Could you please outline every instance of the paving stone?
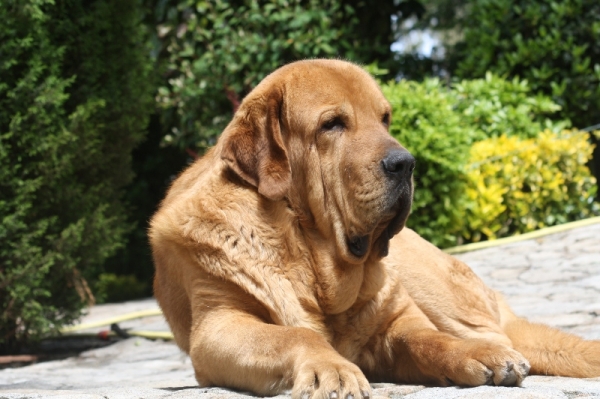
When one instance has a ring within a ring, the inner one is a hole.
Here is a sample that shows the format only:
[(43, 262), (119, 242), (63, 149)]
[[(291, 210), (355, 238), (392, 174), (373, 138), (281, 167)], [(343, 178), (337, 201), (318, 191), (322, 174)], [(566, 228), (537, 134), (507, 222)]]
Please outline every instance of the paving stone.
[(598, 255), (598, 248), (594, 246), (598, 245), (597, 241), (593, 238), (587, 238), (576, 241), (571, 245), (567, 247), (567, 251), (569, 254), (573, 254), (590, 253)]
[(573, 258), (569, 259), (569, 263), (576, 266), (587, 265), (593, 265), (597, 266), (597, 271), (600, 271), (600, 248), (598, 248), (598, 251), (594, 253), (582, 254), (573, 257)]
[(507, 280), (505, 281), (513, 282), (518, 279), (521, 274), (528, 270), (527, 268), (503, 268), (501, 269), (497, 269), (489, 273), (490, 278), (496, 280), (502, 281)]
[(518, 280), (521, 280), (528, 284), (538, 284), (548, 282), (561, 282), (577, 280), (587, 276), (585, 273), (575, 271), (556, 268), (552, 266), (553, 267), (530, 269), (520, 275)]
[[(590, 304), (589, 298), (596, 298), (600, 297), (600, 287), (595, 288), (593, 287), (582, 287), (577, 289), (577, 298), (584, 298), (578, 300), (586, 304)], [(568, 302), (574, 298), (573, 289), (571, 288), (567, 290), (561, 290), (551, 294), (548, 297), (549, 300), (557, 302)], [(596, 303), (600, 306), (600, 301)]]

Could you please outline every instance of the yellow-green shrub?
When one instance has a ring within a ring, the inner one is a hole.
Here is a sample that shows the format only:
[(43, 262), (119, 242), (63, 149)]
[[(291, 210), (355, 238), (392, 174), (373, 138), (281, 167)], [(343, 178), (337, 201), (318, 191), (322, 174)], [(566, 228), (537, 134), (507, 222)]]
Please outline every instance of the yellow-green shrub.
[(535, 138), (525, 139), (503, 135), (475, 143), (470, 150), (470, 158), (467, 170), (468, 182), (467, 195), (470, 201), (467, 210), (467, 222), (461, 235), (468, 241), (478, 241), (486, 238), (491, 239), (525, 232), (548, 226), (588, 217), (599, 212), (598, 204), (593, 202), (596, 191), (595, 181), (586, 164), (591, 158), (593, 147), (588, 140), (588, 133), (576, 131), (564, 131), (559, 134), (546, 130)]
[(463, 213), (466, 184), (464, 168), (468, 160), (468, 150), (480, 133), (474, 125), (463, 124), (461, 116), (453, 107), (454, 99), (450, 94), (450, 90), (438, 79), (431, 79), (421, 83), (409, 81), (391, 82), (382, 86), (383, 92), (393, 106), (393, 116), (389, 132), (416, 157), (416, 166), (414, 174), (415, 190), (412, 211), (407, 223), (408, 226), (436, 245), (443, 247), (456, 245), (456, 238), (463, 227)]
[(422, 82), (407, 81), (403, 80), (388, 82), (382, 85), (382, 91), (393, 107), (390, 133), (416, 157), (416, 168), (414, 173), (415, 191), (412, 211), (407, 225), (437, 246), (446, 247), (461, 243), (462, 232), (466, 229), (465, 210), (469, 204), (466, 194), (466, 170), (471, 145), (475, 142), (504, 134), (525, 138), (535, 137), (539, 131), (548, 128), (553, 131), (558, 131), (569, 125), (569, 121), (552, 122), (547, 116), (559, 108), (550, 98), (532, 93), (527, 82), (516, 79), (509, 81), (492, 74), (487, 74), (485, 79), (467, 80), (447, 85), (438, 79), (427, 79)]

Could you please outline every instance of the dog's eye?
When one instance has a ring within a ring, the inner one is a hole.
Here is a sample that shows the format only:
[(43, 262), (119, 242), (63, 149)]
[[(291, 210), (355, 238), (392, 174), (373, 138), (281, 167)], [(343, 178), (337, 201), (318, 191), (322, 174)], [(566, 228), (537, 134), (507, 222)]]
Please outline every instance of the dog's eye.
[(391, 113), (387, 112), (383, 115), (382, 119), (382, 123), (386, 126), (389, 126), (390, 120), (390, 114)]
[(337, 130), (342, 130), (346, 127), (343, 121), (340, 117), (336, 117), (324, 122), (321, 126), (322, 130), (328, 131)]

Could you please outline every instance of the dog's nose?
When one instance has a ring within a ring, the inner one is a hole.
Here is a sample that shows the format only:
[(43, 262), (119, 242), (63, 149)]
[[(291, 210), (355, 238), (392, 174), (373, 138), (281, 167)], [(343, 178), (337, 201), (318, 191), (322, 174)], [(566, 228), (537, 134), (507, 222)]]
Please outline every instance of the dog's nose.
[(400, 178), (410, 178), (415, 166), (415, 158), (407, 151), (403, 149), (394, 149), (389, 151), (385, 158), (382, 161), (382, 165), (385, 173), (391, 177)]

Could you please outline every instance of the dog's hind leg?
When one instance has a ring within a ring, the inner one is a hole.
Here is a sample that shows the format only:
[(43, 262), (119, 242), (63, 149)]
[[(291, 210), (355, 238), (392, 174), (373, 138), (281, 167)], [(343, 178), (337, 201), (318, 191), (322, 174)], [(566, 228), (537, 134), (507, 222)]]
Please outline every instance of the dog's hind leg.
[(600, 341), (594, 340), (585, 340), (577, 336), (540, 324), (532, 323), (522, 318), (516, 317), (500, 297), (498, 301), (501, 309), (502, 323), (504, 330), (512, 342), (514, 349), (521, 353), (530, 363), (531, 367), (530, 374), (563, 376), (581, 378), (600, 377)]

